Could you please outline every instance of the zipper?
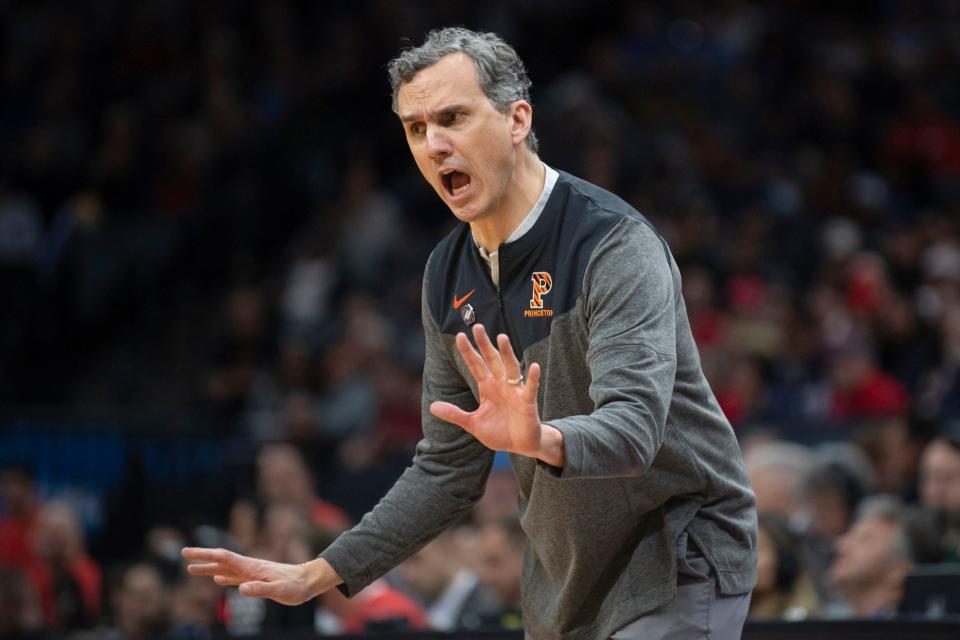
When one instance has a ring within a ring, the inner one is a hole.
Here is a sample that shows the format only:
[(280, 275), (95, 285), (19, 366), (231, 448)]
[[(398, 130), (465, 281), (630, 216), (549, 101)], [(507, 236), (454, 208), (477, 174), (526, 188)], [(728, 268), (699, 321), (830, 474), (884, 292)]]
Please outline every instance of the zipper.
[[(519, 345), (515, 343), (505, 311), (503, 300), (502, 291), (500, 284), (500, 277), (502, 273), (502, 267), (498, 271), (498, 279), (496, 283), (498, 310), (499, 308), (500, 318), (504, 328), (504, 331), (510, 341), (511, 347), (514, 353), (521, 365), (521, 371), (525, 370), (522, 354), (517, 355), (517, 349)], [(499, 267), (504, 266), (501, 261)], [(496, 341), (494, 338), (494, 343), (496, 346)], [(498, 259), (503, 256), (498, 256)]]

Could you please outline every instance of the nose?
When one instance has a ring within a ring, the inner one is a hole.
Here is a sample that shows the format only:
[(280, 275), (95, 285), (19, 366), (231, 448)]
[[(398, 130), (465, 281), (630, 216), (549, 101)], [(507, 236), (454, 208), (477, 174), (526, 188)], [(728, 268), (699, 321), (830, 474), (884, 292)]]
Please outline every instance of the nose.
[(431, 158), (435, 160), (442, 160), (452, 154), (452, 149), (449, 140), (443, 131), (437, 127), (428, 127), (426, 135), (427, 141), (427, 151)]

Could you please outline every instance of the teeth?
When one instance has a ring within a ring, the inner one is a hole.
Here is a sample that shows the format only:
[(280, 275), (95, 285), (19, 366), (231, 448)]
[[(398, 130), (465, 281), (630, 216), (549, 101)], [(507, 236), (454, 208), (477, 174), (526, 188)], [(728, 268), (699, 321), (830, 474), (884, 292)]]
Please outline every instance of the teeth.
[(463, 187), (453, 189), (452, 191), (453, 195), (458, 195), (464, 192), (468, 189), (470, 185), (468, 184), (461, 186)]

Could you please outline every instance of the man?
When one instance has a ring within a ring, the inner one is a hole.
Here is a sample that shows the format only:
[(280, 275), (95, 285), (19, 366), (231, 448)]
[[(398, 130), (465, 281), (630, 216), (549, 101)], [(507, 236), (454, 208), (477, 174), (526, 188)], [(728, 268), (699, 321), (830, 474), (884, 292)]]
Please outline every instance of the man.
[(475, 564), (480, 583), (488, 588), (495, 594), (497, 602), (496, 610), (487, 616), (487, 620), (494, 620), (493, 628), (518, 628), (521, 620), (522, 598), (521, 588), (523, 560), (526, 543), (526, 536), (517, 519), (513, 518), (489, 522), (482, 527), (478, 533), (476, 544)]
[(477, 630), (499, 610), (495, 595), (481, 583), (476, 572), (471, 569), (466, 552), (468, 534), (460, 527), (454, 526), (447, 529), (431, 542), (422, 548), (400, 565), (399, 570), (406, 591), (413, 594), (424, 605), (430, 629), (440, 631)]
[(423, 45), (403, 52), (390, 66), (394, 105), (421, 173), (463, 224), (438, 245), (428, 261), (422, 289), (426, 355), (423, 379), (423, 436), (412, 464), (376, 508), (314, 561), (302, 566), (276, 565), (217, 550), (185, 549), (195, 574), (212, 575), (219, 584), (240, 584), (243, 593), (296, 604), (336, 585), (352, 595), (407, 557), (470, 509), (480, 497), (496, 450), (508, 451), (520, 488), (520, 523), (530, 539), (524, 563), (523, 624), (531, 638), (660, 637), (666, 628), (684, 627), (687, 637), (738, 638), (755, 577), (755, 510), (737, 443), (704, 378), (682, 300), (679, 271), (667, 247), (644, 218), (616, 196), (572, 176), (549, 169), (537, 157), (527, 74), (513, 49), (495, 35), (448, 28), (430, 33)]
[(837, 540), (835, 558), (829, 572), (830, 578), (846, 600), (846, 606), (832, 614), (837, 616), (874, 617), (889, 617), (894, 615), (902, 598), (905, 580), (912, 563), (913, 547), (908, 513), (896, 499), (886, 496), (875, 496), (864, 501), (853, 527)]

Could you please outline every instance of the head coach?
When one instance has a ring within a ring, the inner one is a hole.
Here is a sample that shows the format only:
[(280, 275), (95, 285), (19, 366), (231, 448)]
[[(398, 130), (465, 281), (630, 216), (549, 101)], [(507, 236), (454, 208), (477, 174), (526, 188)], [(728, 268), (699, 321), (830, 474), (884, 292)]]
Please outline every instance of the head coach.
[(218, 584), (239, 585), (242, 593), (296, 605), (334, 586), (351, 596), (415, 552), (473, 506), (482, 494), (495, 451), (508, 451), (520, 486), (519, 517), (528, 538), (523, 574), (523, 621), (528, 638), (659, 638), (739, 638), (755, 579), (756, 513), (738, 444), (704, 377), (682, 299), (680, 272), (667, 246), (646, 219), (616, 195), (544, 164), (538, 156), (527, 73), (515, 50), (496, 35), (451, 28), (431, 32), (422, 45), (403, 51), (389, 66), (394, 106), (418, 169), (461, 224), (434, 249), (425, 268), (422, 303), (426, 350), (423, 378), (423, 436), (412, 463), (378, 505), (315, 560), (302, 565), (286, 565), (249, 558), (219, 549), (183, 549), (193, 574), (213, 576)]

